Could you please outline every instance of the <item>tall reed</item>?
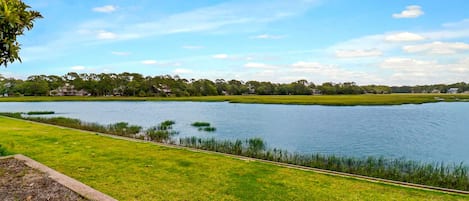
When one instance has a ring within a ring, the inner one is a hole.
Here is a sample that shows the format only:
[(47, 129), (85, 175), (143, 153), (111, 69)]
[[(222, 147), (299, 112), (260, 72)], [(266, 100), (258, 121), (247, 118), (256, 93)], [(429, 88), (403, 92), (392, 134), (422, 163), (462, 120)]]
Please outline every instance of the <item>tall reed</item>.
[(195, 137), (179, 138), (179, 145), (187, 147), (250, 157), (284, 163), (348, 173), (392, 180), (461, 190), (469, 190), (469, 167), (463, 164), (423, 163), (402, 158), (398, 159), (388, 159), (381, 157), (370, 157), (360, 158), (344, 156), (317, 154), (304, 154), (288, 152), (287, 150), (267, 148), (267, 147), (261, 138), (254, 138), (246, 140), (217, 140), (213, 138), (204, 139)]

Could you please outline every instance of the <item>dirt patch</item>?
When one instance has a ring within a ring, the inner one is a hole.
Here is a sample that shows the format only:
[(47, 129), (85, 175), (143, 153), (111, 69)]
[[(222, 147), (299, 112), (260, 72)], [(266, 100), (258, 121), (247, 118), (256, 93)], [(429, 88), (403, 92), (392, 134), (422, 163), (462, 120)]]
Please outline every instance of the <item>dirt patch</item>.
[(86, 201), (87, 199), (51, 179), (47, 175), (24, 164), (24, 162), (13, 158), (0, 160), (0, 200), (5, 201), (14, 201), (18, 200), (35, 201)]

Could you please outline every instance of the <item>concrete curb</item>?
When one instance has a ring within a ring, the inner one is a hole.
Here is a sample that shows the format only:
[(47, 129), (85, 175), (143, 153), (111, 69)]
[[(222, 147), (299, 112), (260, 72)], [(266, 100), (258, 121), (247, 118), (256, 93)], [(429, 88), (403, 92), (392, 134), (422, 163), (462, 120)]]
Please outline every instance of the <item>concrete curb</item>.
[(58, 172), (32, 159), (20, 154), (4, 157), (0, 157), (0, 160), (12, 158), (22, 161), (28, 166), (32, 168), (40, 171), (48, 175), (50, 178), (73, 191), (90, 200), (95, 201), (117, 201), (117, 200), (88, 186), (76, 180)]

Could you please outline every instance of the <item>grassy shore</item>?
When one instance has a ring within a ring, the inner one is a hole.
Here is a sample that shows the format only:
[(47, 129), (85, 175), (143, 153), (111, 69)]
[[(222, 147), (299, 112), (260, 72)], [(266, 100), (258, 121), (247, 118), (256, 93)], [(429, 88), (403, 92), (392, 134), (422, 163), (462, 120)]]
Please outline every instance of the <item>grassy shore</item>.
[(235, 159), (225, 156), (164, 147), (148, 143), (133, 142), (96, 135), (90, 133), (27, 122), (0, 117), (0, 125), (9, 125), (0, 127), (0, 144), (10, 152), (24, 154), (120, 200), (303, 200), (468, 200), (468, 196), (452, 195), (406, 188), (340, 177), (324, 175), (317, 173), (285, 168), (263, 163)]
[(29, 102), (52, 101), (187, 101), (210, 102), (219, 102), (226, 101), (234, 103), (246, 103), (269, 104), (286, 104), (309, 105), (333, 105), (344, 106), (367, 105), (389, 105), (412, 104), (418, 104), (444, 101), (445, 102), (469, 101), (469, 94), (388, 94), (383, 95), (330, 95), (308, 96), (260, 96), (256, 95), (236, 96), (213, 96), (191, 97), (106, 97), (29, 97), (4, 97), (0, 98), (0, 102)]

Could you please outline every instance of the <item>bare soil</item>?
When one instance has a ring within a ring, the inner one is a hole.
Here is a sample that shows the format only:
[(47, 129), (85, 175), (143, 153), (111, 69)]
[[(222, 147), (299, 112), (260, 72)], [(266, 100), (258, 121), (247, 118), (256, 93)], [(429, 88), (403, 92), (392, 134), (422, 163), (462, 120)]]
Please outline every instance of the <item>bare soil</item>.
[(19, 200), (32, 201), (85, 201), (85, 198), (53, 180), (46, 175), (46, 174), (31, 168), (22, 161), (13, 158), (7, 159), (0, 160), (0, 201), (15, 201)]

